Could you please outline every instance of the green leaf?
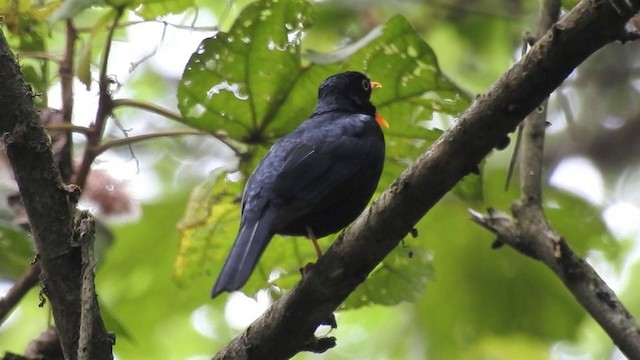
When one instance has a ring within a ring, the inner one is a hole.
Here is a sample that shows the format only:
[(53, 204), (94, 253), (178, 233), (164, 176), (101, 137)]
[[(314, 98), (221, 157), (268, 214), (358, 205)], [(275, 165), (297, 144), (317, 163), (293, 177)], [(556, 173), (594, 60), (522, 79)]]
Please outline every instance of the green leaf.
[(93, 46), (97, 45), (95, 40), (98, 35), (105, 33), (113, 20), (113, 11), (107, 11), (97, 20), (93, 26), (90, 34), (83, 44), (81, 50), (77, 56), (75, 73), (77, 77), (85, 86), (88, 92), (90, 89), (92, 79), (91, 76), (91, 66), (92, 56), (95, 50)]
[(354, 44), (353, 49), (343, 50), (340, 56), (350, 56), (342, 69), (356, 69), (364, 71), (372, 78), (382, 83), (382, 88), (375, 91), (372, 96), (372, 102), (377, 106), (378, 112), (390, 123), (390, 128), (384, 130), (387, 146), (387, 162), (381, 186), (385, 186), (402, 171), (439, 137), (442, 131), (429, 125), (435, 112), (454, 116), (461, 112), (469, 103), (467, 96), (441, 72), (434, 52), (415, 31), (403, 16), (394, 16), (382, 27), (374, 30), (360, 43)]
[(228, 33), (220, 32), (212, 38), (205, 39), (187, 64), (178, 91), (179, 109), (191, 125), (209, 131), (223, 129), (234, 137), (252, 142), (262, 139), (281, 136), (290, 131), (309, 115), (314, 107), (318, 84), (327, 77), (337, 72), (352, 69), (364, 71), (373, 79), (383, 82), (383, 88), (374, 92), (373, 101), (384, 116), (390, 118), (391, 129), (385, 132), (388, 137), (406, 141), (420, 140), (426, 147), (438, 132), (427, 128), (425, 122), (431, 119), (434, 111), (455, 115), (467, 106), (468, 98), (441, 73), (432, 50), (415, 32), (403, 17), (395, 16), (383, 27), (375, 30), (358, 44), (338, 52), (335, 56), (311, 54), (307, 57), (316, 63), (303, 67), (300, 54), (300, 34), (310, 22), (311, 7), (307, 2), (296, 0), (274, 2), (267, 0), (251, 4), (242, 12)]
[(0, 278), (14, 280), (19, 278), (26, 270), (34, 254), (31, 240), (26, 232), (5, 221), (0, 221)]
[[(143, 205), (141, 221), (115, 225), (112, 229), (117, 239), (102, 266), (97, 270), (96, 283), (101, 307), (107, 306), (108, 310), (134, 339), (130, 341), (123, 341), (119, 336), (114, 349), (120, 359), (185, 359), (221, 348), (230, 338), (233, 330), (224, 324), (224, 313), (220, 303), (213, 304), (208, 296), (212, 281), (207, 277), (200, 277), (185, 287), (177, 288), (172, 275), (172, 265), (175, 259), (176, 240), (175, 225), (179, 220), (187, 196), (178, 188), (180, 192), (166, 191), (154, 201)], [(217, 334), (214, 339), (200, 325), (204, 323), (212, 324)], [(42, 317), (42, 310), (37, 308), (37, 300), (33, 306), (39, 312), (30, 319), (36, 319)], [(111, 323), (107, 329), (122, 333)], [(31, 339), (42, 330), (37, 327)], [(161, 339), (171, 339), (167, 343)]]
[[(174, 276), (178, 283), (183, 284), (197, 276), (205, 275), (211, 264), (222, 265), (230, 247), (228, 247), (228, 241), (233, 239), (237, 228), (240, 215), (239, 199), (242, 193), (241, 183), (229, 181), (224, 167), (214, 170), (208, 179), (196, 187), (191, 193), (185, 214), (178, 224), (180, 238), (177, 257), (174, 263)], [(226, 241), (215, 241), (222, 238)]]
[(579, 0), (562, 0), (562, 7), (567, 10), (569, 10), (576, 6), (579, 2)]
[(405, 301), (414, 301), (420, 298), (423, 294), (427, 284), (435, 276), (431, 261), (432, 255), (419, 246), (408, 248), (399, 245), (393, 252), (388, 255), (380, 265), (370, 274), (368, 279), (353, 292), (341, 307), (342, 310), (346, 310), (374, 304), (393, 306)]
[(84, 84), (87, 91), (90, 91), (91, 80), (91, 64), (93, 41), (93, 36), (91, 36), (83, 45), (78, 57), (77, 65), (75, 70), (76, 76), (80, 81), (80, 82)]
[[(299, 0), (277, 1), (266, 0), (250, 4), (242, 12), (228, 33), (220, 32), (213, 37), (204, 40), (187, 64), (178, 89), (179, 109), (192, 126), (209, 131), (224, 129), (232, 137), (241, 138), (260, 137), (282, 105), (303, 72), (300, 61), (300, 43), (301, 32), (307, 24), (311, 7), (306, 1)], [(292, 113), (290, 119), (304, 119), (307, 115)]]

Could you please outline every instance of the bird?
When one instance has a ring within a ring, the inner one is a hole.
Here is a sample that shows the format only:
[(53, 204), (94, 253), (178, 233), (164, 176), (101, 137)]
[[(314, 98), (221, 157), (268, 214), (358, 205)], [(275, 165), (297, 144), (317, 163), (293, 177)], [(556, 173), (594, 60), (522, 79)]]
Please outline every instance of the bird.
[(383, 168), (385, 156), (385, 141), (381, 127), (388, 127), (388, 123), (377, 112), (370, 100), (372, 89), (381, 87), (380, 83), (370, 80), (365, 74), (354, 71), (346, 71), (329, 77), (319, 85), (317, 103), (312, 114), (295, 129), (275, 142), (249, 178), (245, 186), (241, 202), (241, 217), (239, 231), (229, 254), (212, 289), (211, 297), (215, 298), (222, 293), (238, 290), (246, 283), (263, 252), (274, 235), (307, 236), (311, 239), (319, 256), (321, 255), (316, 239), (335, 233), (349, 225), (365, 208), (376, 190)]

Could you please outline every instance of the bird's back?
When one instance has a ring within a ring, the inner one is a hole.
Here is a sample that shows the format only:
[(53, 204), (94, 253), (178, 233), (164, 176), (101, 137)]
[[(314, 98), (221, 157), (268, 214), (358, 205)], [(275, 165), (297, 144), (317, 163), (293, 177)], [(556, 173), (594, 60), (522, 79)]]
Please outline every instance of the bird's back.
[(372, 116), (342, 112), (332, 112), (321, 114), (315, 114), (293, 132), (283, 138), (274, 145), (249, 180), (244, 196), (243, 209), (248, 215), (263, 216), (265, 211), (274, 211), (273, 232), (288, 235), (306, 235), (306, 226), (311, 227), (317, 236), (321, 237), (338, 231), (354, 220), (367, 204), (377, 186), (384, 160), (384, 140), (381, 130)]

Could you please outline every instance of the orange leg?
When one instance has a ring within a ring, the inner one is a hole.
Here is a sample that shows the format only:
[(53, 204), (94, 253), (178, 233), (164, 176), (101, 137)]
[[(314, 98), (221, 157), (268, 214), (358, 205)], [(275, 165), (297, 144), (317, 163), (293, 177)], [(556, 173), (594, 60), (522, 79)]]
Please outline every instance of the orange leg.
[(318, 257), (319, 258), (323, 255), (322, 251), (317, 241), (317, 239), (312, 229), (308, 226), (306, 226), (306, 228), (308, 235), (309, 239), (311, 240)]
[[(311, 227), (306, 226), (307, 233), (310, 240), (311, 240), (318, 257), (318, 259), (323, 255), (320, 247), (317, 241), (317, 238), (314, 233)], [(333, 329), (337, 328), (336, 320), (334, 314), (331, 314), (329, 318), (322, 322), (320, 325), (326, 325)], [(315, 263), (309, 263), (300, 269), (301, 274), (303, 277), (314, 267)]]

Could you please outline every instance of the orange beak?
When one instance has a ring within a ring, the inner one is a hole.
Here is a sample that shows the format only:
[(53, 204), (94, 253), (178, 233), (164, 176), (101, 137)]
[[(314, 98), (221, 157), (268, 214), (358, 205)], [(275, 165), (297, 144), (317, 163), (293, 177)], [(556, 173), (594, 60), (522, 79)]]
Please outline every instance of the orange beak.
[[(387, 128), (389, 128), (389, 125), (385, 119), (378, 113), (376, 113), (375, 118), (376, 122), (382, 127)], [(381, 88), (382, 86), (379, 82), (371, 81), (370, 80), (371, 87), (372, 89)]]

